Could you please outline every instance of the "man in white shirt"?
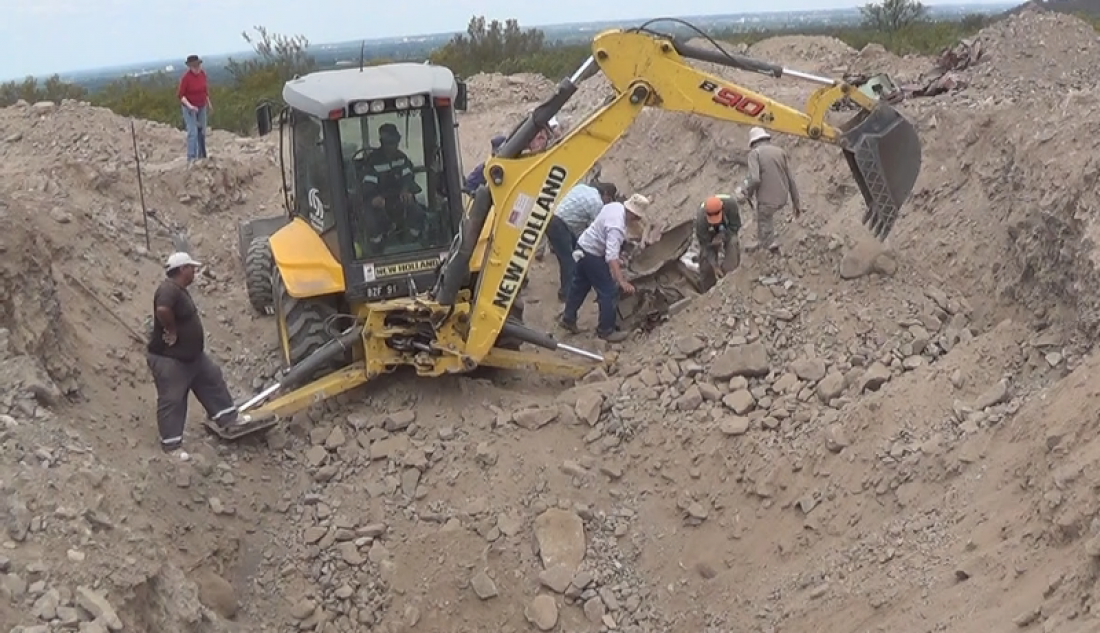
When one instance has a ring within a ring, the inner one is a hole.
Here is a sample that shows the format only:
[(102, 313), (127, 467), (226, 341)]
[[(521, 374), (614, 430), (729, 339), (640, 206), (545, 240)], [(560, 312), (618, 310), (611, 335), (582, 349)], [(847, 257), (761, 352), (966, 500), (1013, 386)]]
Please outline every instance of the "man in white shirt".
[(579, 184), (569, 191), (557, 206), (548, 224), (545, 239), (558, 261), (560, 282), (558, 297), (559, 301), (564, 301), (569, 290), (576, 262), (573, 258), (573, 253), (577, 247), (577, 239), (594, 221), (604, 206), (616, 199), (617, 189), (613, 183), (601, 183), (595, 187), (584, 184)]
[(559, 325), (571, 333), (580, 333), (577, 324), (577, 315), (590, 290), (595, 290), (599, 309), (597, 336), (609, 342), (619, 342), (627, 338), (628, 333), (616, 331), (616, 310), (619, 289), (626, 294), (633, 294), (634, 288), (625, 277), (619, 257), (622, 245), (628, 234), (640, 234), (644, 225), (645, 214), (650, 203), (648, 199), (639, 194), (634, 194), (625, 203), (613, 202), (604, 205), (593, 223), (583, 232), (578, 240), (578, 258)]

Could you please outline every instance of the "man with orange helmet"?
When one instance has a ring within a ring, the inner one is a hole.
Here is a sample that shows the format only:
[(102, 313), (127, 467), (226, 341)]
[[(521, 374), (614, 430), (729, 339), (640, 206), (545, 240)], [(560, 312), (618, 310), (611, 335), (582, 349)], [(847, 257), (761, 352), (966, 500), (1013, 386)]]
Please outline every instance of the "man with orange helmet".
[(695, 218), (694, 227), (699, 246), (699, 268), (704, 289), (708, 289), (714, 285), (718, 278), (736, 269), (740, 262), (740, 248), (738, 234), (741, 227), (739, 208), (732, 195), (718, 194), (707, 198), (700, 206)]

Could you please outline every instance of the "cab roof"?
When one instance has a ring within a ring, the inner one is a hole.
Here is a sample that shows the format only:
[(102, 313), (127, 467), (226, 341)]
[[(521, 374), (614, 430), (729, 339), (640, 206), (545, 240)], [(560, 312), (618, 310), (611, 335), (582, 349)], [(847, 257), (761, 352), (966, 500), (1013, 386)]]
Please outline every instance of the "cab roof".
[(442, 97), (454, 99), (457, 95), (457, 83), (451, 70), (442, 66), (404, 62), (359, 68), (350, 68), (316, 72), (288, 81), (283, 88), (283, 99), (288, 106), (319, 118), (327, 118), (330, 112), (347, 106), (350, 101), (383, 99), (416, 94), (427, 94), (432, 98)]

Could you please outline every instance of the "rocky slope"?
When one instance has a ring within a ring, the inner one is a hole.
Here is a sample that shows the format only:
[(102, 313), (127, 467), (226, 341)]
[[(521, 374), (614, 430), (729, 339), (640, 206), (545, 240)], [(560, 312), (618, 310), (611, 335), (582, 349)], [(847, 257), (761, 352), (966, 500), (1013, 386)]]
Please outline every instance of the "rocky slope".
[[(216, 133), (210, 140), (212, 161), (187, 169), (179, 130), (137, 121), (146, 200), (158, 217), (146, 248), (128, 121), (84, 104), (20, 104), (0, 114), (0, 385), (0, 630), (24, 632), (435, 631), (981, 632), (1026, 629), (1071, 633), (1096, 629), (1095, 559), (1100, 556), (1094, 411), (1098, 403), (1094, 256), (1096, 159), (1095, 35), (1070, 18), (1022, 14), (982, 33), (990, 59), (970, 69), (969, 89), (901, 106), (920, 128), (926, 159), (917, 190), (886, 251), (866, 241), (857, 222), (862, 202), (834, 149), (786, 137), (809, 208), (803, 221), (781, 225), (784, 257), (746, 256), (742, 268), (659, 327), (623, 344), (617, 364), (572, 386), (532, 375), (419, 381), (398, 375), (300, 415), (262, 438), (226, 445), (205, 437), (195, 413), (187, 433), (191, 461), (167, 460), (156, 447), (152, 390), (138, 339), (175, 228), (183, 231), (206, 268), (196, 291), (215, 354), (240, 393), (260, 386), (275, 364), (274, 325), (249, 311), (234, 244), (237, 220), (279, 212), (275, 145)], [(655, 199), (654, 212), (670, 222), (741, 177), (745, 129), (651, 111), (604, 161), (606, 175)], [(471, 80), (472, 109), (461, 121), (466, 163), (475, 164), (492, 134), (509, 129), (550, 86), (540, 78), (483, 76)], [(751, 52), (798, 68), (836, 74), (870, 61), (830, 39), (787, 38), (758, 44)], [(557, 310), (553, 263), (535, 267), (528, 318), (550, 328)], [(771, 96), (796, 103), (809, 93), (804, 85), (729, 74)], [(564, 116), (574, 125), (607, 94), (595, 80)], [(1040, 63), (1025, 53), (1054, 42), (1072, 53)], [(883, 63), (918, 73), (930, 60), (888, 58)], [(1022, 90), (1027, 78), (1058, 93)]]

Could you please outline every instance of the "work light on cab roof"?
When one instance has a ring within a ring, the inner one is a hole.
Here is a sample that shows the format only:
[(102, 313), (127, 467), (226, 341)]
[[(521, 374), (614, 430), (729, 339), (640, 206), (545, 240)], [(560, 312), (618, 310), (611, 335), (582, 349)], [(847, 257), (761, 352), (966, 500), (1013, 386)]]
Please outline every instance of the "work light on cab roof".
[(444, 67), (427, 64), (396, 63), (388, 65), (314, 72), (287, 82), (283, 90), (283, 98), (286, 104), (295, 109), (323, 119), (337, 119), (350, 115), (361, 116), (386, 112), (422, 108), (431, 103), (437, 106), (449, 105), (459, 95), (459, 84), (451, 71)]

